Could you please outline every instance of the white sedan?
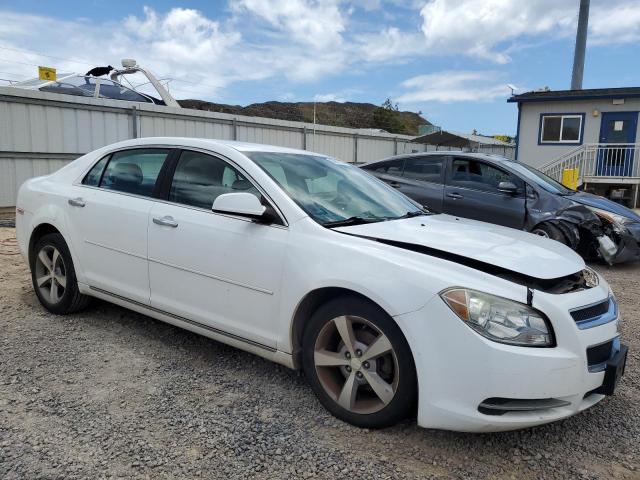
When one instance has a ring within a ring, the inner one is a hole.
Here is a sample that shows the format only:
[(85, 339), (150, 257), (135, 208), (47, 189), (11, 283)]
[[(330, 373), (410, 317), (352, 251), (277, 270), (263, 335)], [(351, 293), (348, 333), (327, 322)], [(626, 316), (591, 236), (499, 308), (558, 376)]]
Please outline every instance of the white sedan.
[(259, 355), (292, 368), (303, 369), (318, 399), (335, 416), (360, 427), (384, 427), (416, 413), (419, 426), (464, 431), (497, 431), (531, 426), (565, 418), (592, 406), (612, 393), (624, 370), (627, 348), (619, 342), (617, 303), (609, 287), (577, 254), (560, 243), (516, 230), (429, 212), (362, 170), (318, 153), (261, 145), (188, 138), (144, 138), (117, 143), (89, 153), (49, 176), (31, 179), (20, 188), (17, 204), (17, 233), (22, 254), (31, 268), (34, 290), (42, 305), (52, 313), (67, 314), (85, 307), (91, 297), (97, 297)]

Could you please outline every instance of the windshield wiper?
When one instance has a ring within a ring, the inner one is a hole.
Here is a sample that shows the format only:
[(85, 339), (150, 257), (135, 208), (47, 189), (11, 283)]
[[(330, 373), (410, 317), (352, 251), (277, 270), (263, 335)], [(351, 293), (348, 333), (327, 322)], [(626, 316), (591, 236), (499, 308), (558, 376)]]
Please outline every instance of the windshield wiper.
[(336, 221), (326, 222), (322, 224), (324, 227), (331, 228), (345, 226), (351, 226), (363, 224), (379, 222), (387, 219), (379, 217), (367, 217), (353, 216), (348, 218)]
[(404, 215), (396, 217), (389, 217), (388, 220), (393, 220), (411, 218), (424, 215), (430, 215), (430, 213), (423, 210), (417, 210), (409, 212), (408, 212)]
[(428, 215), (428, 213), (422, 210), (415, 210), (417, 211), (408, 212), (404, 215), (397, 218), (410, 218), (418, 216), (427, 215)]

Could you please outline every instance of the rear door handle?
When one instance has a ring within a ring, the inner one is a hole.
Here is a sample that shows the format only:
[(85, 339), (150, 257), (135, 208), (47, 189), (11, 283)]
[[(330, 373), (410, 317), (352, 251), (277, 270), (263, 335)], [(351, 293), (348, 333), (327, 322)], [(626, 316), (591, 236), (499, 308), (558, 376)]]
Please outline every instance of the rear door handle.
[(177, 222), (170, 216), (159, 217), (154, 217), (153, 220), (154, 223), (161, 226), (166, 226), (174, 228), (178, 227), (178, 222)]
[(86, 204), (84, 200), (80, 197), (78, 197), (76, 198), (70, 199), (68, 200), (68, 204), (75, 207), (84, 207)]
[(453, 199), (460, 199), (464, 198), (463, 195), (453, 192), (455, 193), (448, 193), (446, 196)]

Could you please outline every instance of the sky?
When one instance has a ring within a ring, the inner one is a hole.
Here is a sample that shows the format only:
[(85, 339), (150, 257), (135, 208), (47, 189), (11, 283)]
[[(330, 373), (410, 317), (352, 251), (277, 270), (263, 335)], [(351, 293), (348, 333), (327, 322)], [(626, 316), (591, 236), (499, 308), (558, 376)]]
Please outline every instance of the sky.
[[(193, 98), (240, 105), (269, 101), (349, 101), (382, 104), (388, 97), (402, 109), (421, 113), (430, 122), (452, 131), (515, 135), (517, 116), (516, 105), (505, 103), (511, 92), (507, 84), (515, 85), (520, 93), (548, 86), (552, 90), (569, 88), (579, 0), (230, 0), (226, 1), (110, 0), (0, 0), (0, 79), (24, 79), (36, 76), (38, 64), (81, 74), (97, 65), (119, 66), (122, 58), (133, 58), (169, 83), (170, 92), (178, 99)], [(640, 0), (592, 0), (583, 88), (639, 86)]]

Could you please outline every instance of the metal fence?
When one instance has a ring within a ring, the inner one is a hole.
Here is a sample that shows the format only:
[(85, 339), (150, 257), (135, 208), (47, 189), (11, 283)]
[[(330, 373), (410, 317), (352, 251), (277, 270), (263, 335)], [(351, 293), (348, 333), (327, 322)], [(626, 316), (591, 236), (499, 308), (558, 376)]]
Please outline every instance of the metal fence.
[[(347, 162), (363, 163), (399, 154), (437, 150), (436, 147), (411, 142), (413, 137), (297, 122), (186, 109), (180, 109), (148, 104), (132, 104), (114, 100), (76, 97), (37, 91), (24, 91), (0, 86), (0, 207), (14, 205), (19, 185), (29, 178), (50, 173), (82, 155), (100, 147), (122, 140), (139, 137), (160, 136), (194, 137), (243, 141), (297, 148), (330, 155)], [(512, 152), (499, 147), (491, 147), (478, 150), (512, 157)]]

